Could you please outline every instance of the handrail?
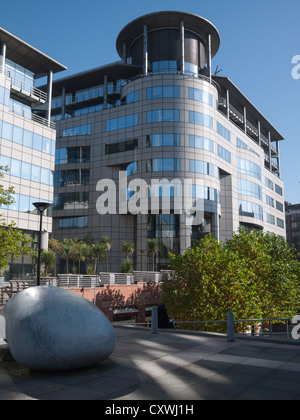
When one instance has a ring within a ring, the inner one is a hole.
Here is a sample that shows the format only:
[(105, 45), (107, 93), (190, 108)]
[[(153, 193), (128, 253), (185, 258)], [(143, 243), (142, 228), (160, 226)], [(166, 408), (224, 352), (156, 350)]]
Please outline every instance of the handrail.
[(168, 75), (173, 74), (180, 75), (186, 78), (192, 78), (190, 79), (197, 78), (203, 80), (213, 85), (218, 91), (220, 94), (221, 90), (220, 87), (217, 82), (207, 76), (200, 74), (196, 75), (187, 74), (179, 71), (177, 72), (167, 73), (161, 72), (163, 73), (154, 73), (150, 72), (145, 75), (144, 74), (140, 74), (132, 77), (128, 79), (122, 81), (120, 85), (121, 88), (132, 82), (141, 78), (146, 78), (151, 76)]

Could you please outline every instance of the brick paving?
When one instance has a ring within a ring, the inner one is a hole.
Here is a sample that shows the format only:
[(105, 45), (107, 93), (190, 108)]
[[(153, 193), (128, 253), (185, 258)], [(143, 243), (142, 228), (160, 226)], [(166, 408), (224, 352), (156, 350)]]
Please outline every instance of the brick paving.
[(152, 334), (146, 329), (115, 327), (117, 338), (117, 347), (110, 357), (98, 365), (76, 371), (47, 373), (30, 371), (14, 361), (5, 360), (5, 345), (0, 343), (0, 365), (0, 400), (109, 400), (114, 402), (129, 401), (163, 401), (178, 400), (182, 401), (221, 400), (300, 400), (300, 342), (287, 343), (277, 341), (237, 339), (234, 343), (230, 343), (222, 336), (160, 330), (158, 334)]

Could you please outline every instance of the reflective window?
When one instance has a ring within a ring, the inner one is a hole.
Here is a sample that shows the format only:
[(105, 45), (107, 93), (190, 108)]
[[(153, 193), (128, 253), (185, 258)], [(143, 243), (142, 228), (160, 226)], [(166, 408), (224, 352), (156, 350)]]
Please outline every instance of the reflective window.
[(259, 205), (251, 202), (245, 201), (239, 201), (239, 213), (241, 216), (245, 216), (250, 217), (261, 220), (263, 220), (263, 210), (262, 206)]
[(191, 135), (189, 136), (190, 142), (190, 146), (191, 148), (195, 148), (205, 150), (212, 152), (214, 152), (214, 142), (211, 140), (210, 139), (198, 136)]
[(283, 194), (283, 189), (279, 186), (276, 184), (275, 185), (275, 192), (280, 195), (282, 196)]
[(136, 162), (132, 162), (132, 163), (128, 165), (126, 169), (127, 175), (128, 176), (135, 175), (137, 173), (138, 167), (138, 163)]
[(279, 202), (276, 200), (276, 209), (282, 212), (284, 211), (284, 208), (283, 203)]
[(241, 179), (239, 179), (239, 194), (241, 194), (249, 196), (262, 200), (262, 190), (261, 186), (253, 182), (247, 180)]
[(193, 184), (191, 187), (191, 196), (192, 198), (209, 200), (212, 201), (218, 202), (220, 201), (219, 196), (219, 191), (213, 188), (204, 186), (197, 185)]
[(180, 135), (178, 134), (154, 134), (152, 135), (148, 135), (147, 138), (146, 143), (147, 147), (175, 147), (180, 145)]
[(53, 184), (53, 178), (52, 171), (44, 168), (15, 159), (8, 157), (0, 155), (0, 166), (8, 166), (10, 175), (26, 179), (40, 183), (52, 186)]
[(88, 216), (81, 216), (79, 217), (74, 217), (64, 218), (60, 218), (58, 221), (58, 228), (61, 229), (70, 229), (83, 228), (88, 227)]
[(199, 89), (193, 88), (189, 88), (189, 99), (194, 100), (213, 106), (213, 96), (209, 93)]
[(184, 73), (190, 75), (194, 76), (193, 75), (197, 76), (198, 74), (198, 66), (194, 64), (187, 62), (185, 62), (184, 65)]
[(147, 163), (147, 172), (164, 172), (164, 171), (168, 172), (180, 171), (180, 159), (170, 159), (166, 158), (164, 159), (156, 159), (148, 160)]
[(83, 209), (87, 209), (89, 204), (89, 193), (87, 192), (67, 192), (69, 193), (64, 193), (54, 194), (54, 198), (53, 209), (56, 210), (70, 210)]
[(227, 150), (226, 149), (219, 145), (217, 147), (217, 152), (219, 157), (220, 157), (229, 163), (231, 163), (231, 153)]
[(274, 199), (271, 197), (267, 195), (266, 196), (266, 204), (267, 204), (272, 207), (274, 207)]
[(29, 213), (35, 211), (35, 208), (32, 203), (40, 201), (40, 199), (35, 197), (28, 196), (19, 194), (15, 194), (13, 195), (15, 202), (10, 205), (2, 205), (1, 208), (11, 210), (13, 210), (25, 213)]
[(251, 148), (245, 143), (240, 139), (237, 136), (236, 141), (236, 146), (239, 148), (250, 151), (250, 152), (255, 154), (255, 155), (259, 157), (260, 155), (255, 151)]
[(195, 124), (200, 125), (213, 129), (213, 118), (209, 116), (208, 115), (193, 111), (190, 111), (189, 114), (189, 122)]
[(260, 180), (261, 180), (261, 169), (258, 165), (253, 162), (249, 161), (245, 159), (239, 158), (238, 161), (238, 172), (252, 176)]
[(90, 135), (91, 133), (91, 126), (92, 125), (89, 124), (85, 125), (64, 129), (62, 133), (62, 137), (77, 136)]
[(285, 223), (283, 222), (285, 221), (279, 218), (277, 218), (277, 226), (284, 229)]
[(217, 124), (217, 130), (218, 134), (219, 134), (226, 139), (226, 140), (231, 141), (231, 135), (230, 131), (221, 124), (218, 121)]
[(197, 173), (214, 176), (214, 165), (210, 163), (204, 161), (198, 160), (190, 160), (190, 172)]
[(0, 86), (0, 103), (5, 105), (8, 106), (9, 106), (10, 96), (10, 92), (9, 90), (4, 88), (5, 87)]
[(68, 170), (63, 170), (55, 171), (54, 176), (54, 186), (57, 187), (70, 186), (70, 185), (74, 186), (79, 185), (81, 186), (90, 184), (89, 183), (89, 178), (90, 173), (89, 170), (85, 169), (72, 169)]
[(152, 63), (152, 72), (155, 74), (161, 74), (165, 73), (172, 74), (176, 74), (177, 72), (177, 61), (175, 60), (165, 60), (161, 61), (157, 61)]
[(138, 148), (138, 139), (131, 139), (129, 140), (118, 141), (109, 143), (108, 142), (105, 146), (105, 154), (107, 155), (121, 152), (132, 151)]
[(126, 103), (127, 104), (134, 103), (139, 101), (139, 91), (137, 90), (135, 91), (134, 91), (128, 94), (125, 99)]
[(85, 163), (90, 161), (90, 147), (88, 146), (79, 146), (77, 147), (70, 147), (66, 148), (56, 149), (55, 159), (55, 163), (56, 165), (60, 164), (71, 163)]
[(155, 86), (157, 87), (153, 87), (147, 88), (147, 99), (167, 98), (179, 98), (179, 86)]
[(268, 213), (266, 215), (267, 222), (273, 225), (275, 225), (275, 216), (272, 215)]
[(269, 189), (274, 190), (274, 184), (271, 180), (266, 177), (265, 178), (265, 184)]
[(23, 146), (31, 148), (55, 156), (55, 141), (48, 138), (29, 131), (22, 128), (3, 121), (0, 125), (0, 136), (5, 139), (13, 142), (18, 144), (22, 144)]
[(112, 119), (106, 121), (106, 131), (112, 131), (116, 130), (130, 127), (139, 125), (138, 124), (138, 114), (131, 114), (133, 115), (129, 115)]
[(180, 120), (180, 110), (166, 109), (164, 110), (156, 110), (148, 111), (147, 114), (147, 123), (166, 122), (179, 122)]

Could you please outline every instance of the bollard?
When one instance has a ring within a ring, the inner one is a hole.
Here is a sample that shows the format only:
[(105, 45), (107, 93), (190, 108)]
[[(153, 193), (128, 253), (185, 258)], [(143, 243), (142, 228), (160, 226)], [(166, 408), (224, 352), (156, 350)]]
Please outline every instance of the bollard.
[(233, 342), (235, 341), (235, 337), (234, 320), (234, 316), (232, 311), (228, 311), (227, 316), (227, 341), (229, 342)]
[(157, 334), (158, 332), (158, 308), (157, 306), (153, 306), (152, 311), (151, 329), (151, 331), (152, 334)]

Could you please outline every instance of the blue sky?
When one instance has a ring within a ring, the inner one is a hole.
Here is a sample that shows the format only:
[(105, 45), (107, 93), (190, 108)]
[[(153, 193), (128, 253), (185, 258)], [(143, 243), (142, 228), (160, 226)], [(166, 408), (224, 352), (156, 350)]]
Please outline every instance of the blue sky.
[(300, 94), (300, 80), (293, 79), (291, 73), (293, 67), (292, 58), (296, 55), (300, 55), (300, 0), (253, 0), (246, 2), (239, 0), (210, 0), (206, 1), (192, 0), (185, 2), (177, 0), (154, 0), (150, 2), (134, 0), (121, 1), (89, 0), (53, 0), (46, 2), (15, 0), (11, 2), (4, 1), (1, 6), (0, 25), (7, 30), (68, 67), (63, 76), (100, 66), (119, 59), (115, 47), (116, 38), (123, 27), (132, 20), (144, 14), (164, 10), (177, 10), (197, 14), (211, 21), (217, 28), (221, 36), (221, 47), (213, 62), (213, 70), (218, 66), (223, 70), (221, 75), (229, 77), (287, 140), (280, 143), (281, 159), (281, 175), (285, 183), (285, 199), (293, 204), (300, 203)]

